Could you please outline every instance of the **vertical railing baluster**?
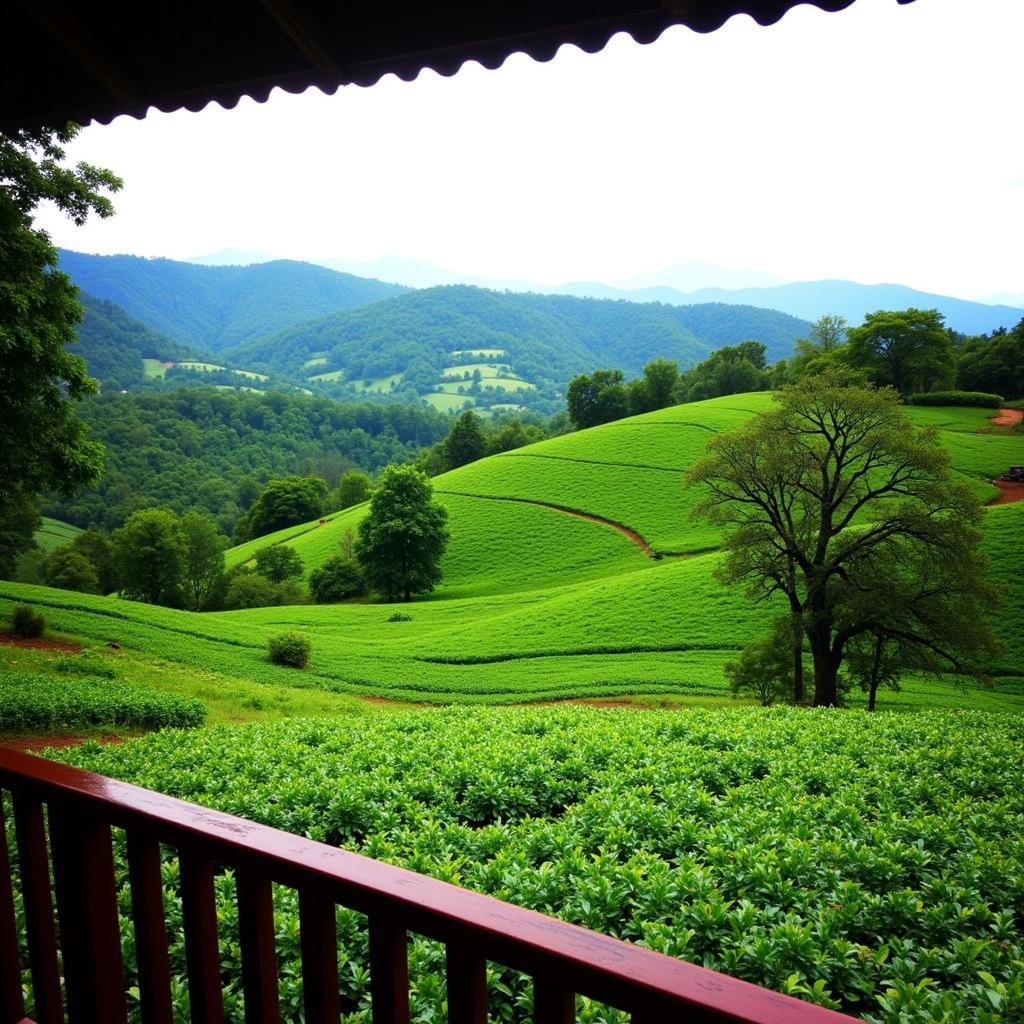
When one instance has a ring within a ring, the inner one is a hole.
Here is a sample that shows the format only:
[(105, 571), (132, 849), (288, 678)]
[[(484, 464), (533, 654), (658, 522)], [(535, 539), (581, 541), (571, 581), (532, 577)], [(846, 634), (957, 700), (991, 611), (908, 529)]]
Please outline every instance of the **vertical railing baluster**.
[(0, 1024), (17, 1024), (25, 1018), (25, 1008), (22, 990), (18, 935), (13, 895), (11, 862), (8, 848), (2, 790), (0, 793)]
[(409, 1024), (409, 1005), (407, 941), (406, 931), (390, 919), (371, 916), (369, 926), (370, 976), (373, 1024)]
[(336, 909), (334, 903), (317, 891), (302, 889), (299, 893), (300, 933), (304, 1003), (307, 1024), (337, 1024), (340, 1016), (340, 1003), (337, 940)]
[(191, 1024), (223, 1024), (223, 1002), (220, 973), (220, 962), (213, 865), (210, 861), (196, 857), (184, 849), (179, 852), (183, 922), (185, 937)]
[(277, 965), (272, 895), (272, 886), (270, 880), (246, 869), (239, 869), (236, 875), (236, 883), (238, 898), (238, 918), (241, 953), (245, 1017), (246, 1024), (280, 1024)]
[(171, 999), (168, 941), (163, 900), (160, 845), (156, 839), (130, 829), (127, 834), (127, 848), (132, 899), (132, 911), (138, 972), (142, 1024), (172, 1024), (173, 1018)]
[(486, 961), (466, 946), (458, 943), (449, 943), (446, 950), (448, 1024), (486, 1024), (487, 1008)]
[(49, 806), (49, 820), (61, 949), (69, 1024), (117, 1024), (128, 1020), (120, 939), (120, 928), (110, 826), (96, 818), (86, 805), (73, 806), (56, 799)]
[(572, 1024), (575, 1020), (575, 995), (550, 978), (534, 977), (534, 1024)]
[(13, 806), (26, 926), (34, 1003), (34, 1019), (40, 1024), (63, 1024), (64, 1019), (47, 846), (42, 804), (16, 791), (13, 795)]

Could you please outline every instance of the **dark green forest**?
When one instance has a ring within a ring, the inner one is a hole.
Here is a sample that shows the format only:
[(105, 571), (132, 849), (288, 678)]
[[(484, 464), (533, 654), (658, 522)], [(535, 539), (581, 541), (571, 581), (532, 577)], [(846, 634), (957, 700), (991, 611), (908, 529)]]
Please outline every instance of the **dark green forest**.
[(298, 473), (315, 473), (334, 486), (342, 474), (353, 467), (375, 473), (388, 464), (412, 461), (421, 449), (442, 439), (450, 431), (451, 419), (431, 410), (404, 405), (341, 404), (326, 398), (272, 394), (263, 395), (198, 389), (139, 395), (105, 394), (82, 402), (78, 408), (92, 435), (106, 447), (105, 469), (98, 483), (69, 498), (50, 496), (43, 501), (43, 513), (79, 525), (115, 529), (136, 509), (163, 505), (180, 513), (194, 507), (209, 513), (228, 535), (268, 478)]
[(166, 259), (147, 259), (135, 256), (100, 256), (60, 250), (60, 267), (82, 291), (108, 299), (153, 328), (187, 345), (214, 352), (331, 312), (376, 302), (407, 291), (405, 287), (337, 272), (311, 264), (284, 260), (244, 267), (222, 266), (211, 267)]

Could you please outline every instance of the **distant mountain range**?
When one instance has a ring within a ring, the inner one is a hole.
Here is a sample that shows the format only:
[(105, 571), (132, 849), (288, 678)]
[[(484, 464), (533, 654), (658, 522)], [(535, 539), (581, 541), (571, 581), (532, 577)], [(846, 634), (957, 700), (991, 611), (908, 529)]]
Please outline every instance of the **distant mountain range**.
[(209, 267), (165, 259), (149, 259), (133, 256), (96, 256), (60, 249), (60, 266), (84, 292), (112, 301), (150, 327), (180, 342), (213, 353), (326, 313), (365, 305), (406, 292), (406, 287), (362, 278), (295, 261), (277, 261), (249, 266)]
[[(663, 355), (687, 368), (718, 347), (752, 338), (764, 342), (770, 362), (788, 356), (813, 319), (832, 312), (855, 324), (875, 309), (938, 308), (955, 330), (974, 335), (1019, 322), (1024, 309), (970, 302), (895, 285), (868, 286), (837, 281), (684, 292), (668, 287), (621, 289), (597, 283), (577, 283), (553, 293), (487, 289), (463, 284), (413, 289), (301, 262), (282, 260), (246, 265), (210, 265), (128, 256), (95, 256), (62, 250), (61, 266), (82, 289), (87, 311), (78, 348), (105, 385), (126, 388), (200, 382), (225, 387), (290, 387), (340, 398), (423, 401), (448, 412), (469, 406), (552, 411), (560, 407), (571, 376), (609, 366), (635, 376), (650, 359)], [(687, 266), (691, 277), (711, 270)]]
[(989, 333), (1000, 327), (1011, 328), (1024, 317), (1024, 309), (1003, 305), (991, 305), (920, 291), (897, 284), (865, 285), (850, 281), (826, 280), (735, 289), (706, 288), (686, 293), (669, 287), (650, 287), (628, 290), (587, 282), (572, 284), (558, 290), (563, 293), (598, 298), (613, 298), (639, 302), (661, 302), (684, 305), (709, 302), (748, 305), (778, 310), (811, 322), (826, 314), (842, 315), (852, 326), (861, 323), (867, 314), (878, 310), (921, 309), (938, 309), (945, 318), (947, 326), (961, 333), (972, 335)]

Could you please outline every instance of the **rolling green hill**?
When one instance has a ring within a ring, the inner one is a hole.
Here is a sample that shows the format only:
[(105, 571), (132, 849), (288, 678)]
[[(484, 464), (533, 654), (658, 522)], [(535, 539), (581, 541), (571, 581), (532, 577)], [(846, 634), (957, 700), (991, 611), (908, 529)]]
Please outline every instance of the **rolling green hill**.
[[(360, 309), (334, 314), (230, 349), (234, 360), (283, 373), (329, 393), (343, 394), (359, 388), (384, 391), (413, 400), (420, 396), (448, 408), (458, 402), (460, 384), (470, 404), (518, 403), (552, 412), (572, 376), (601, 367), (615, 367), (635, 376), (650, 359), (661, 356), (688, 367), (719, 346), (753, 337), (766, 343), (772, 358), (790, 354), (795, 338), (807, 332), (807, 323), (770, 311), (738, 307), (683, 307), (492, 291), (468, 286), (443, 286), (407, 294)], [(472, 389), (474, 371), (480, 378)]]
[[(730, 428), (771, 401), (768, 395), (745, 395), (678, 407), (568, 435), (463, 467), (434, 479), (437, 494), (449, 509), (452, 540), (444, 560), (444, 581), (433, 599), (403, 606), (412, 621), (389, 622), (391, 607), (379, 604), (280, 607), (199, 615), (98, 597), (0, 583), (0, 616), (15, 602), (29, 601), (42, 607), (54, 628), (104, 643), (110, 641), (205, 671), (284, 685), (422, 701), (512, 702), (582, 696), (677, 695), (691, 701), (721, 701), (725, 695), (723, 664), (763, 628), (772, 611), (720, 586), (713, 574), (719, 559), (715, 532), (687, 514), (697, 496), (681, 488), (680, 472), (699, 455), (708, 432)], [(985, 514), (985, 547), (992, 560), (991, 574), (1006, 594), (995, 625), (1008, 649), (993, 670), (1002, 677), (995, 691), (964, 690), (909, 678), (901, 694), (884, 698), (901, 706), (980, 706), (1024, 709), (1024, 564), (1018, 540), (1024, 525), (1024, 503), (994, 507)], [(984, 479), (1011, 461), (1023, 462), (1021, 437), (977, 433), (987, 426), (983, 410), (909, 409), (907, 413), (920, 423), (938, 424), (958, 470), (984, 494), (992, 490)], [(264, 543), (286, 543), (301, 554), (308, 570), (330, 555), (366, 510), (363, 506), (231, 550), (229, 563), (245, 562)], [(311, 636), (315, 653), (310, 671), (299, 674), (270, 665), (265, 658), (266, 638), (286, 627)], [(655, 558), (621, 530), (627, 526), (664, 558)]]
[(357, 307), (403, 293), (405, 287), (363, 278), (296, 261), (277, 261), (249, 266), (206, 266), (164, 259), (146, 259), (134, 256), (101, 256), (60, 250), (60, 266), (83, 291), (115, 303), (153, 329), (187, 345), (213, 352), (331, 312)]
[(81, 528), (49, 517), (43, 517), (39, 529), (35, 531), (34, 539), (38, 547), (47, 554), (55, 549), (71, 542), (76, 536), (82, 532)]

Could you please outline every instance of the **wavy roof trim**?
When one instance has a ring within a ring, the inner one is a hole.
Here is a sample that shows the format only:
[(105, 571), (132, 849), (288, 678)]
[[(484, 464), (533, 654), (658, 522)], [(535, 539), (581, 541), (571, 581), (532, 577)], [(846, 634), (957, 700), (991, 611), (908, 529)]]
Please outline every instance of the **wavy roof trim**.
[[(45, 0), (0, 0), (0, 130), (74, 121), (107, 123), (118, 115), (144, 116), (148, 109), (197, 111), (213, 101), (231, 109), (244, 96), (262, 103), (275, 86), (296, 93), (315, 85), (330, 94), (345, 83), (369, 87), (389, 72), (410, 81), (426, 68), (449, 77), (470, 59), (495, 69), (512, 53), (522, 52), (541, 62), (550, 60), (562, 44), (573, 44), (590, 53), (602, 49), (615, 33), (626, 32), (641, 44), (654, 41), (671, 25), (684, 25), (698, 32), (712, 32), (736, 14), (747, 14), (763, 25), (775, 23), (799, 0), (507, 0), (439, 0), (429, 5), (411, 0), (153, 0), (128, 4), (120, 0), (95, 0), (87, 5)], [(802, 0), (828, 12), (842, 10), (855, 0)]]

